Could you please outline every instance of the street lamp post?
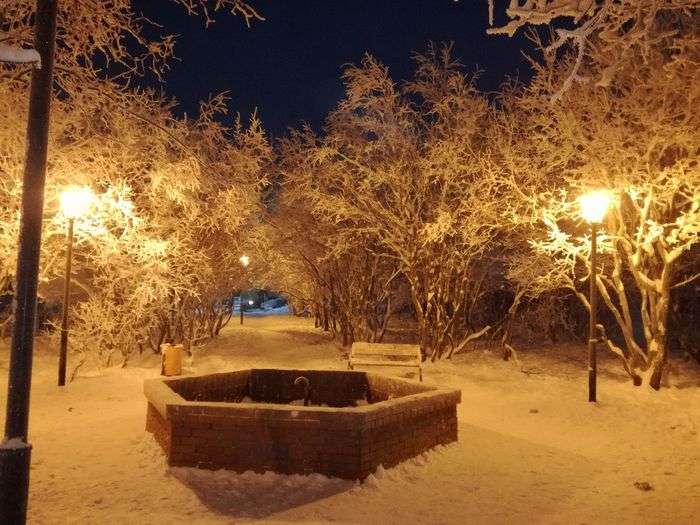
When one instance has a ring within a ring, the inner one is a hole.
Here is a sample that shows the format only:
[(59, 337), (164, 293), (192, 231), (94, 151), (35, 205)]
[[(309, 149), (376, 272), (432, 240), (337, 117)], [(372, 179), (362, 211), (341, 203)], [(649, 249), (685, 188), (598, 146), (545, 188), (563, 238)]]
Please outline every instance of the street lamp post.
[[(243, 305), (243, 287), (241, 287), (240, 294), (239, 306), (240, 312), (240, 324), (243, 324), (244, 315), (243, 310), (244, 306)], [(245, 272), (250, 262), (250, 258), (246, 255), (242, 255), (239, 259), (239, 261), (243, 268)]]
[(58, 4), (57, 0), (36, 0), (34, 47), (41, 55), (41, 67), (32, 70), (28, 112), (19, 240), (18, 245), (16, 282), (13, 312), (14, 316), (9, 365), (4, 439), (0, 445), (0, 523), (25, 524), (28, 499), (31, 447), (28, 438), (28, 428), (34, 336), (44, 194), (53, 75), (56, 23)]
[(598, 229), (603, 220), (610, 203), (610, 194), (602, 189), (582, 195), (579, 200), (583, 217), (591, 226), (591, 240), (589, 290), (589, 326), (588, 349), (589, 364), (588, 369), (588, 384), (589, 402), (596, 402), (597, 372), (597, 293), (597, 239)]
[(72, 257), (72, 250), (74, 234), (74, 221), (86, 213), (93, 199), (93, 194), (89, 188), (81, 187), (69, 189), (63, 192), (60, 197), (62, 215), (68, 218), (64, 288), (63, 305), (60, 339), (58, 386), (65, 386), (68, 340), (68, 315), (70, 303), (70, 292)]
[(241, 288), (240, 295), (239, 303), (240, 317), (240, 324), (243, 325), (244, 316), (243, 299), (243, 291)]

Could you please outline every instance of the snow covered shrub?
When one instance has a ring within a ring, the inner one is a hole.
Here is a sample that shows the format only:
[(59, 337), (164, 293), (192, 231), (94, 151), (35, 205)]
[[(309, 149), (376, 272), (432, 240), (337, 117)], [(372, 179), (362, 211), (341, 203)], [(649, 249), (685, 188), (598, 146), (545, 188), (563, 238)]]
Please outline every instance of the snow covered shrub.
[[(144, 19), (134, 13), (128, 0), (108, 3), (63, 2), (59, 4), (55, 89), (62, 94), (53, 100), (40, 271), (40, 294), (57, 301), (65, 260), (66, 224), (58, 210), (58, 195), (69, 185), (88, 185), (98, 197), (88, 216), (76, 222), (76, 238), (73, 255), (73, 307), (71, 327), (75, 350), (93, 352), (104, 365), (116, 351), (126, 357), (132, 350), (156, 344), (163, 325), (169, 337), (190, 340), (197, 337), (197, 326), (215, 335), (225, 320), (224, 299), (239, 287), (241, 275), (236, 253), (259, 211), (259, 191), (265, 179), (263, 169), (270, 157), (270, 147), (256, 115), (247, 127), (237, 121), (231, 130), (221, 124), (218, 116), (227, 111), (226, 98), (220, 94), (201, 104), (199, 115), (179, 119), (172, 111), (174, 103), (153, 90), (137, 88), (142, 75), (160, 76), (172, 54), (174, 39), (155, 25), (144, 36)], [(0, 289), (7, 290), (14, 278), (27, 101), (28, 76), (0, 65)], [(0, 9), (0, 34), (4, 43), (21, 43), (31, 31), (34, 2), (20, 0)], [(240, 0), (227, 0), (216, 4), (252, 20), (259, 17), (250, 5)], [(180, 1), (192, 13), (200, 13), (210, 20), (209, 1)]]
[(541, 343), (555, 343), (567, 341), (584, 341), (586, 333), (588, 316), (575, 295), (569, 292), (555, 291), (550, 293), (542, 294), (534, 298), (523, 298), (506, 324), (502, 338), (503, 342), (523, 342), (528, 344)]
[[(604, 344), (618, 356), (633, 382), (659, 388), (668, 353), (668, 321), (674, 291), (693, 282), (700, 274), (687, 271), (687, 253), (697, 244), (700, 232), (700, 150), (697, 81), (700, 52), (697, 47), (697, 12), (677, 8), (662, 12), (649, 6), (660, 6), (658, 2), (642, 2), (644, 9), (628, 13), (643, 31), (644, 45), (635, 40), (625, 47), (629, 34), (614, 36), (615, 22), (587, 35), (590, 60), (575, 65), (577, 80), (551, 102), (551, 96), (559, 87), (576, 57), (565, 58), (559, 63), (536, 66), (536, 76), (528, 86), (504, 99), (501, 138), (495, 141), (505, 186), (510, 186), (513, 218), (523, 227), (522, 237), (531, 247), (524, 257), (536, 262), (528, 286), (539, 291), (569, 288), (589, 307), (585, 287), (589, 270), (590, 240), (588, 226), (580, 217), (578, 197), (592, 188), (606, 188), (615, 196), (601, 228), (599, 277), (596, 283), (602, 305), (610, 314), (622, 340), (607, 337)], [(610, 74), (614, 68), (614, 82), (596, 83), (594, 79)]]
[(386, 68), (369, 55), (359, 65), (345, 69), (346, 97), (329, 116), (325, 136), (318, 137), (307, 129), (292, 134), (282, 145), (283, 197), (306, 211), (310, 229), (298, 230), (315, 244), (316, 259), (305, 258), (320, 295), (316, 303), (351, 337), (374, 338), (376, 334), (371, 312), (390, 313), (393, 282), (400, 277), (409, 287), (423, 354), (434, 359), (458, 352), (473, 338), (488, 331), (489, 326), (475, 326), (469, 316), (495, 281), (487, 269), (495, 253), (501, 219), (492, 177), (482, 171), (483, 130), (491, 115), (489, 106), (444, 47), (416, 57), (417, 71), (414, 79), (400, 90), (389, 76)]

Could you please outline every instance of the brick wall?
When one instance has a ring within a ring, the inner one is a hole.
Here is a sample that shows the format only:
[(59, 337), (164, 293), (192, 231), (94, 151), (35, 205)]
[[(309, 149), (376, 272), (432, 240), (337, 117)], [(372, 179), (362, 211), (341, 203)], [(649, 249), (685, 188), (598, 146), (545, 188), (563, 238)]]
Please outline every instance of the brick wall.
[(296, 399), (303, 399), (304, 387), (294, 385), (294, 381), (301, 376), (306, 377), (310, 383), (310, 403), (316, 405), (326, 405), (332, 407), (338, 407), (353, 406), (359, 400), (366, 400), (369, 388), (366, 374), (362, 372), (346, 371), (294, 370), (269, 369), (256, 369), (251, 371), (251, 396), (254, 401), (265, 403), (288, 403)]
[(168, 386), (187, 401), (237, 402), (246, 396), (250, 395), (250, 370), (243, 370), (234, 372), (211, 374), (203, 376), (198, 376), (175, 379), (167, 381)]
[(240, 402), (246, 395), (256, 402), (287, 404), (294, 400), (303, 399), (304, 387), (295, 385), (294, 381), (302, 375), (310, 381), (310, 400), (312, 404), (335, 407), (352, 406), (359, 400), (366, 400), (369, 387), (366, 373), (349, 371), (328, 371), (281, 369), (255, 369), (174, 379), (167, 382), (169, 387), (188, 401)]
[(422, 384), (411, 383), (406, 381), (399, 381), (394, 378), (377, 374), (366, 374), (369, 390), (371, 394), (371, 402), (375, 403), (389, 399), (403, 397), (419, 393), (431, 391), (432, 389)]
[(400, 410), (389, 417), (369, 422), (367, 427), (362, 430), (360, 460), (360, 478), (364, 478), (380, 465), (388, 468), (438, 445), (451, 443), (458, 440), (457, 427), (456, 405), (437, 407), (433, 410), (426, 408)]
[[(148, 403), (147, 427), (164, 449), (171, 465), (214, 469), (223, 468), (238, 471), (254, 470), (262, 472), (268, 470), (284, 473), (306, 473), (315, 472), (348, 479), (363, 479), (380, 465), (389, 467), (439, 444), (445, 444), (457, 440), (456, 404), (460, 401), (459, 391), (441, 390), (367, 373), (366, 384), (371, 384), (381, 398), (402, 391), (405, 397), (392, 398), (380, 403), (354, 408), (299, 407), (275, 404), (210, 403), (186, 401), (174, 402), (170, 396), (167, 403)], [(158, 406), (165, 406), (165, 415), (159, 412)], [(362, 385), (355, 378), (350, 385)], [(343, 388), (355, 391), (346, 384)], [(147, 391), (157, 390), (152, 385)]]
[(171, 440), (171, 422), (166, 420), (153, 405), (149, 401), (147, 408), (146, 431), (151, 432), (168, 457), (170, 456)]

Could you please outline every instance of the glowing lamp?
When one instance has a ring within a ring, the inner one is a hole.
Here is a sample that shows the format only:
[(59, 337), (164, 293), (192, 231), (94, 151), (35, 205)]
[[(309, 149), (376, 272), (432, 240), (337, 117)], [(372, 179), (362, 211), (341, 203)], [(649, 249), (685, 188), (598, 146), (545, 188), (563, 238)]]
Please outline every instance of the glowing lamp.
[(581, 213), (585, 220), (590, 223), (595, 224), (601, 223), (606, 213), (611, 201), (611, 196), (609, 191), (605, 190), (596, 190), (583, 195), (579, 199), (579, 204), (581, 208)]
[(64, 386), (66, 379), (68, 340), (69, 310), (70, 301), (71, 271), (74, 230), (74, 220), (86, 214), (93, 201), (94, 195), (89, 187), (70, 187), (60, 194), (60, 209), (62, 214), (69, 219), (67, 225), (65, 278), (59, 354), (58, 386)]
[(94, 195), (91, 189), (87, 187), (72, 187), (62, 192), (60, 196), (60, 208), (63, 215), (70, 219), (75, 219), (85, 215), (89, 209), (94, 199)]
[(248, 303), (251, 307), (254, 303), (254, 301), (252, 300), (248, 300)]
[(244, 255), (239, 258), (239, 261), (243, 267), (247, 267), (248, 266), (250, 262), (250, 258), (246, 255)]
[(597, 345), (598, 341), (597, 328), (597, 301), (598, 297), (597, 286), (597, 242), (598, 226), (603, 220), (612, 199), (611, 192), (602, 189), (592, 191), (579, 197), (579, 204), (581, 208), (581, 213), (584, 218), (591, 226), (591, 238), (589, 288), (589, 328), (588, 351), (589, 355), (588, 372), (589, 376), (588, 383), (589, 402), (597, 402)]

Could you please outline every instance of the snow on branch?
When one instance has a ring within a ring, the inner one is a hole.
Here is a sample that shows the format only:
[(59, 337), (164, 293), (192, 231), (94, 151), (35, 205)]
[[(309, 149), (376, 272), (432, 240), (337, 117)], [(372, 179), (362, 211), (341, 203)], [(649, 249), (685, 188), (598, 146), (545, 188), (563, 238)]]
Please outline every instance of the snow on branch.
[(9, 34), (0, 32), (0, 62), (6, 62), (18, 64), (34, 64), (37, 69), (41, 69), (41, 58), (38, 52), (34, 49), (25, 49), (13, 46), (5, 43), (9, 38)]
[(264, 21), (265, 19), (249, 2), (242, 0), (217, 0), (210, 2), (210, 0), (172, 0), (184, 6), (190, 15), (197, 15), (201, 14), (204, 18), (207, 25), (213, 23), (212, 12), (224, 9), (229, 11), (233, 15), (241, 15), (249, 28), (252, 20)]
[[(488, 0), (490, 34), (513, 36), (520, 28), (564, 23), (567, 27), (553, 27), (552, 38), (541, 50), (551, 61), (560, 56), (560, 51), (567, 48), (574, 51), (573, 65), (559, 88), (551, 98), (552, 103), (557, 100), (571, 87), (573, 82), (585, 79), (580, 75), (585, 59), (602, 66), (596, 85), (603, 88), (611, 84), (620, 63), (606, 64), (606, 57), (626, 52), (634, 47), (641, 48), (643, 56), (659, 39), (671, 36), (676, 31), (668, 21), (669, 15), (679, 16), (683, 13), (688, 14), (700, 6), (699, 0), (511, 0), (505, 11), (508, 21), (502, 26), (495, 26), (493, 13), (496, 0)], [(667, 28), (665, 32), (658, 30), (665, 19)]]
[(548, 47), (544, 47), (544, 52), (550, 55), (554, 54), (565, 45), (569, 44), (576, 49), (576, 56), (572, 70), (559, 88), (551, 98), (551, 102), (558, 100), (570, 87), (573, 81), (580, 80), (578, 73), (582, 65), (588, 39), (592, 32), (598, 28), (598, 22), (607, 8), (608, 0), (523, 0), (511, 0), (506, 12), (510, 21), (502, 27), (493, 27), (494, 23), (493, 18), (494, 0), (488, 0), (489, 8), (489, 23), (492, 27), (486, 30), (488, 34), (503, 34), (512, 37), (518, 29), (527, 26), (548, 25), (560, 19), (571, 19), (577, 27), (570, 30), (559, 28), (555, 30), (555, 37)]
[[(548, 24), (559, 18), (570, 18), (577, 23), (596, 9), (596, 0), (525, 0), (521, 4), (521, 0), (511, 0), (506, 12), (507, 16), (511, 19), (505, 26), (499, 27), (492, 27), (486, 31), (490, 34), (506, 34), (512, 37), (519, 28), (528, 25), (539, 25)], [(488, 0), (489, 8), (489, 24), (493, 26), (494, 0)]]

